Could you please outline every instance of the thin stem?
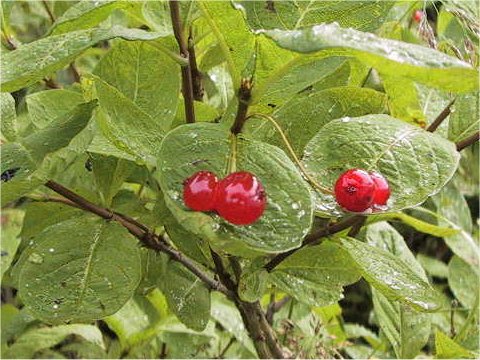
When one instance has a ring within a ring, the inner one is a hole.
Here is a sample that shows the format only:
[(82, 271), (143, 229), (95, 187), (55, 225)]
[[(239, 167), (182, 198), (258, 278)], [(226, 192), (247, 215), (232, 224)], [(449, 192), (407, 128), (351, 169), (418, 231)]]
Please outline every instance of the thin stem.
[(193, 94), (194, 100), (201, 101), (203, 100), (204, 91), (203, 84), (203, 75), (199, 70), (197, 65), (195, 49), (193, 35), (192, 31), (192, 27), (190, 27), (189, 31), (188, 44), (189, 62), (191, 73), (193, 89)]
[(242, 79), (240, 87), (238, 93), (238, 99), (239, 103), (238, 105), (236, 117), (234, 122), (231, 128), (231, 132), (235, 135), (239, 134), (242, 130), (244, 124), (247, 119), (247, 115), (249, 104), (251, 97), (252, 83), (250, 79)]
[(270, 260), (264, 267), (269, 273), (279, 264), (287, 258), (299, 250), (309, 245), (313, 245), (317, 244), (320, 239), (327, 236), (340, 232), (356, 224), (359, 220), (359, 216), (352, 216), (344, 220), (335, 224), (327, 226), (312, 233), (306, 236), (301, 246), (300, 247), (277, 255)]
[(460, 141), (456, 144), (457, 151), (461, 151), (471, 145), (480, 140), (480, 131)]
[(333, 191), (329, 189), (324, 187), (316, 182), (307, 172), (305, 168), (297, 156), (286, 136), (279, 124), (276, 122), (272, 116), (260, 113), (253, 113), (248, 116), (247, 119), (254, 117), (260, 117), (269, 121), (276, 129), (281, 137), (291, 156), (296, 164), (301, 170), (303, 175), (312, 186), (316, 188), (323, 193), (334, 195)]
[(428, 127), (427, 127), (426, 131), (433, 132), (437, 129), (450, 114), (451, 112), (451, 108), (454, 103), (456, 99), (453, 99), (446, 107)]
[(231, 346), (236, 340), (236, 339), (233, 335), (230, 340), (224, 348), (219, 354), (218, 357), (219, 359), (223, 359), (223, 358), (228, 350)]
[(50, 8), (46, 0), (42, 0), (43, 5), (46, 11), (47, 12), (51, 22), (54, 23), (55, 21), (55, 17)]
[[(231, 291), (226, 288), (223, 284), (213, 279), (206, 273), (192, 260), (188, 258), (182, 253), (169, 245), (166, 239), (155, 234), (144, 225), (139, 223), (127, 216), (116, 213), (108, 209), (98, 206), (63, 186), (53, 181), (49, 180), (44, 185), (77, 205), (84, 210), (92, 213), (107, 220), (112, 220), (117, 222), (126, 228), (129, 232), (140, 240), (144, 246), (153, 250), (162, 252), (168, 255), (171, 259), (180, 263), (206, 284), (209, 289), (218, 291), (224, 293), (228, 298), (232, 296)], [(66, 201), (65, 204), (70, 205)]]
[(274, 314), (280, 310), (280, 309), (290, 301), (291, 297), (289, 296), (285, 296), (285, 297), (278, 301), (274, 301), (270, 303), (267, 309), (266, 317), (270, 324), (274, 324), (273, 323)]
[(182, 90), (184, 101), (186, 120), (187, 123), (195, 123), (194, 99), (193, 94), (192, 76), (190, 66), (188, 47), (184, 34), (181, 20), (178, 0), (170, 0), (169, 3), (172, 23), (174, 35), (179, 46), (181, 56), (188, 61), (188, 66), (181, 66), (182, 84)]

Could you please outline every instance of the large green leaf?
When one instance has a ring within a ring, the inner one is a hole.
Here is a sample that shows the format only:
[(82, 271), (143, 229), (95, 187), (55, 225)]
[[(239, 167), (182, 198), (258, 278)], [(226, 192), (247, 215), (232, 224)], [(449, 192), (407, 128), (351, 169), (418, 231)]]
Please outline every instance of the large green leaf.
[(480, 120), (479, 99), (480, 93), (476, 92), (472, 93), (464, 94), (458, 96), (455, 103), (452, 114), (450, 115), (448, 133), (448, 138), (452, 141), (457, 142), (464, 139), (478, 131), (480, 124)]
[(118, 337), (123, 348), (127, 349), (134, 346), (138, 343), (146, 340), (154, 335), (156, 331), (155, 328), (158, 324), (161, 318), (161, 316), (157, 310), (153, 305), (145, 296), (135, 295), (119, 310), (115, 313), (105, 318), (104, 320), (109, 327)]
[(207, 1), (196, 3), (202, 12), (203, 16), (216, 38), (221, 50), (221, 54), (225, 59), (235, 87), (240, 86), (240, 78), (254, 50), (255, 39), (253, 33), (250, 32), (240, 11), (236, 10), (231, 3), (219, 1)]
[(385, 91), (388, 97), (388, 102), (390, 113), (393, 117), (424, 126), (426, 125), (425, 116), (420, 106), (417, 89), (414, 82), (410, 79), (398, 76), (390, 76), (384, 75), (382, 78)]
[(480, 271), (474, 268), (457, 256), (453, 256), (448, 265), (448, 282), (451, 289), (456, 298), (466, 307), (473, 308), (480, 289)]
[(394, 255), (387, 251), (351, 238), (341, 238), (340, 241), (343, 248), (349, 252), (352, 260), (356, 265), (364, 278), (377, 290), (391, 300), (397, 300), (410, 306), (415, 310), (424, 311), (431, 311), (437, 309), (440, 305), (438, 296), (429, 283), (417, 274), (411, 267), (411, 265), (406, 263)]
[(96, 187), (100, 194), (103, 205), (104, 204), (108, 207), (110, 207), (113, 198), (126, 180), (132, 169), (128, 161), (111, 156), (108, 157), (96, 154), (91, 154), (90, 156)]
[(357, 1), (353, 2), (339, 1), (326, 1), (309, 0), (307, 1), (272, 1), (268, 2), (254, 1), (238, 1), (238, 6), (241, 6), (246, 13), (247, 20), (251, 28), (255, 30), (264, 29), (276, 29), (291, 30), (321, 23), (337, 22), (344, 27), (349, 27), (365, 31), (372, 31), (376, 29), (384, 22), (389, 11), (394, 4), (394, 1)]
[[(306, 146), (302, 160), (309, 174), (320, 184), (327, 188), (333, 188), (335, 182), (341, 173), (354, 167), (381, 173), (389, 182), (391, 194), (386, 211), (393, 211), (415, 206), (425, 201), (427, 197), (438, 192), (453, 175), (458, 165), (459, 155), (454, 144), (438, 135), (427, 132), (422, 129), (386, 115), (370, 115), (356, 118), (344, 118), (332, 121), (325, 125)], [(334, 198), (325, 196), (317, 201), (326, 213), (333, 214)]]
[(330, 49), (337, 49), (336, 53), (340, 56), (353, 56), (382, 73), (390, 75), (401, 76), (448, 91), (465, 92), (472, 91), (478, 88), (478, 72), (468, 64), (459, 60), (432, 49), (421, 46), (388, 39), (383, 39), (372, 34), (350, 29), (344, 29), (334, 23), (332, 24), (323, 24), (300, 30), (268, 30), (264, 32), (282, 47), (299, 52), (308, 53)]
[(47, 37), (22, 46), (15, 50), (7, 53), (2, 56), (0, 65), (1, 85), (2, 91), (14, 91), (36, 82), (46, 76), (51, 74), (65, 66), (90, 47), (101, 41), (107, 40), (118, 37), (128, 40), (153, 40), (159, 38), (162, 34), (115, 26), (109, 29), (101, 29), (81, 30)]
[[(312, 202), (310, 193), (307, 185), (294, 165), (282, 151), (276, 147), (240, 136), (236, 140), (226, 127), (216, 124), (199, 123), (192, 125), (184, 125), (176, 128), (167, 134), (161, 145), (158, 163), (158, 179), (165, 196), (166, 204), (179, 223), (193, 233), (209, 241), (216, 249), (240, 255), (258, 255), (258, 253), (274, 253), (298, 247), (311, 226), (312, 220)], [(223, 178), (227, 172), (227, 162), (235, 156), (237, 170), (249, 171), (257, 176), (264, 186), (267, 197), (267, 206), (265, 212), (256, 223), (246, 226), (235, 226), (223, 220), (214, 214), (190, 211), (184, 205), (181, 195), (183, 191), (183, 181), (197, 171), (208, 170), (216, 173), (219, 178)], [(232, 144), (236, 151), (231, 153)]]
[(197, 331), (201, 331), (205, 329), (210, 317), (210, 295), (209, 291), (199, 279), (183, 267), (175, 262), (168, 263), (161, 279), (158, 279), (158, 284), (168, 301), (169, 307), (186, 326)]
[[(332, 120), (347, 116), (355, 117), (375, 113), (383, 113), (386, 109), (386, 98), (383, 94), (371, 89), (351, 87), (337, 87), (309, 94), (299, 94), (274, 111), (273, 116), (284, 132), (297, 155), (301, 154), (306, 144), (318, 131), (324, 125)], [(285, 145), (279, 135), (269, 122), (257, 119), (252, 124), (254, 136), (285, 149)]]
[(83, 215), (49, 227), (36, 236), (32, 244), (24, 250), (20, 259), (19, 291), (25, 304), (36, 317), (50, 323), (59, 323), (67, 321), (89, 321), (106, 317), (121, 308), (132, 295), (140, 280), (141, 271), (139, 249), (136, 242), (126, 229), (114, 222), (109, 222), (90, 215)]
[(104, 20), (110, 15), (113, 10), (121, 8), (132, 7), (132, 3), (124, 1), (107, 0), (105, 1), (80, 1), (72, 6), (56, 20), (52, 28), (52, 33), (56, 35), (68, 32), (91, 28), (92, 27)]
[(435, 333), (435, 341), (436, 359), (475, 359), (476, 357), (473, 353), (468, 350), (464, 348), (446, 335), (441, 332), (437, 330)]
[(315, 306), (324, 306), (335, 303), (343, 297), (343, 287), (359, 280), (361, 275), (353, 265), (347, 252), (336, 244), (325, 240), (321, 245), (311, 247), (307, 247), (298, 251), (277, 266), (270, 275), (270, 279), (281, 289), (295, 297), (300, 301)]
[(241, 315), (233, 303), (226, 299), (222, 294), (214, 292), (212, 295), (212, 309), (211, 314), (212, 318), (220, 324), (227, 332), (231, 334), (251, 352), (251, 354), (256, 354), (256, 351), (242, 319)]
[(93, 110), (97, 105), (97, 101), (93, 101), (78, 105), (66, 114), (61, 114), (46, 126), (21, 140), (22, 144), (29, 150), (34, 158), (40, 161), (48, 154), (65, 147), (69, 144), (76, 135), (86, 127), (92, 115)]
[(8, 93), (0, 93), (0, 100), (1, 122), (0, 121), (1, 129), (1, 134), (9, 141), (15, 141), (17, 136), (16, 121), (16, 117), (15, 102), (12, 96)]
[(113, 143), (118, 148), (148, 163), (152, 162), (159, 148), (164, 135), (161, 124), (158, 120), (151, 117), (117, 89), (100, 79), (95, 77), (94, 80), (101, 111), (97, 115), (96, 119), (105, 137)]
[(96, 326), (83, 324), (73, 324), (69, 325), (64, 325), (53, 327), (46, 327), (30, 330), (20, 336), (13, 345), (8, 348), (6, 353), (1, 357), (12, 358), (34, 358), (35, 353), (43, 349), (51, 348), (59, 343), (69, 336), (72, 335), (80, 336), (86, 340), (95, 344), (101, 348), (105, 348), (101, 331)]
[(444, 240), (454, 253), (473, 266), (478, 266), (480, 263), (480, 246), (472, 235), (473, 228), (471, 212), (468, 204), (463, 195), (453, 183), (450, 183), (440, 191), (433, 199), (437, 207), (436, 215), (439, 225), (444, 226), (449, 226), (458, 230), (458, 233), (449, 236), (445, 236)]
[(26, 101), (30, 118), (30, 119), (35, 126), (39, 128), (43, 128), (53, 120), (69, 112), (78, 105), (84, 102), (82, 94), (74, 91), (62, 89), (54, 89), (52, 90), (42, 91), (31, 94), (26, 97)]
[(118, 90), (142, 110), (153, 118), (159, 124), (164, 131), (168, 130), (176, 112), (180, 88), (180, 69), (178, 65), (162, 52), (145, 42), (130, 42), (122, 41), (115, 44), (106, 56), (105, 55), (95, 69), (95, 74), (110, 85)]
[[(377, 290), (372, 289), (372, 298), (376, 317), (380, 327), (383, 331), (391, 344), (398, 358), (414, 358), (420, 351), (427, 342), (430, 334), (431, 324), (430, 314), (421, 313), (404, 304), (390, 300)], [(423, 269), (408, 248), (403, 238), (392, 226), (385, 222), (380, 222), (367, 227), (365, 236), (368, 243), (378, 248), (383, 249), (389, 252), (409, 266), (411, 270), (423, 280), (427, 281), (426, 275)]]

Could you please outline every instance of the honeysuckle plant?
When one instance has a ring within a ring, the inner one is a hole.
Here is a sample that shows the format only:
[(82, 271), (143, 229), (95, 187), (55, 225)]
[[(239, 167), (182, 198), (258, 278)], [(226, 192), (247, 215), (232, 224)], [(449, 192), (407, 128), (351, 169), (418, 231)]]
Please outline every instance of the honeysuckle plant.
[(1, 53), (2, 356), (8, 358), (225, 358), (412, 358), (418, 355), (442, 358), (478, 358), (479, 255), (478, 230), (478, 74), (479, 20), (475, 2), (463, 1), (127, 1), (2, 1)]

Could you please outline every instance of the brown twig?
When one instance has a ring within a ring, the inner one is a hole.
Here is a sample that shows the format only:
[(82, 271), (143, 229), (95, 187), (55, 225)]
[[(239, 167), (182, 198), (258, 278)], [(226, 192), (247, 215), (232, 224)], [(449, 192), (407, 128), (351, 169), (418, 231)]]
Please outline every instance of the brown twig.
[(236, 339), (233, 335), (230, 340), (224, 348), (220, 353), (218, 356), (219, 359), (223, 359), (226, 353), (231, 346), (236, 340)]
[(187, 123), (194, 123), (195, 121), (194, 101), (192, 75), (190, 65), (190, 60), (187, 43), (185, 39), (183, 26), (181, 21), (178, 0), (170, 0), (169, 3), (172, 23), (174, 35), (180, 48), (180, 55), (184, 58), (188, 60), (188, 64), (181, 67), (182, 83), (182, 90), (184, 101), (186, 120)]
[(51, 78), (49, 78), (45, 77), (43, 80), (46, 86), (51, 89), (61, 89), (62, 87), (61, 85)]
[(301, 246), (300, 247), (277, 255), (268, 262), (264, 267), (269, 273), (279, 264), (288, 257), (304, 247), (309, 245), (313, 245), (317, 244), (320, 239), (327, 236), (337, 233), (346, 229), (354, 225), (358, 220), (358, 215), (352, 216), (342, 221), (332, 225), (327, 226), (309, 234), (305, 238)]
[(238, 93), (238, 99), (239, 103), (238, 105), (236, 117), (234, 122), (231, 128), (231, 132), (236, 135), (241, 132), (244, 124), (246, 120), (248, 111), (249, 103), (251, 97), (252, 83), (250, 79), (243, 78)]
[(46, 11), (47, 12), (51, 22), (54, 23), (55, 21), (55, 17), (50, 8), (46, 0), (42, 0), (43, 5)]
[(462, 150), (480, 140), (480, 131), (462, 140), (457, 143), (456, 144), (457, 151), (462, 151)]
[[(92, 213), (107, 220), (115, 221), (125, 227), (129, 232), (140, 240), (145, 247), (167, 254), (171, 259), (180, 263), (204, 282), (207, 287), (212, 290), (216, 290), (223, 293), (228, 297), (232, 297), (231, 291), (226, 288), (223, 284), (213, 279), (206, 273), (192, 260), (188, 258), (182, 253), (169, 245), (165, 238), (159, 236), (150, 231), (145, 225), (138, 226), (136, 221), (132, 223), (127, 219), (132, 219), (127, 216), (116, 213), (110, 210), (96, 205), (72, 191), (57, 183), (50, 180), (45, 183), (45, 186), (74, 203), (84, 210)], [(63, 203), (69, 204), (67, 201)]]
[(281, 299), (282, 300), (276, 301), (271, 301), (267, 307), (266, 318), (269, 323), (269, 324), (273, 324), (273, 322), (274, 314), (280, 310), (285, 304), (287, 304), (290, 299), (291, 299), (290, 296), (286, 296)]
[(189, 62), (191, 74), (192, 79), (193, 93), (194, 100), (201, 101), (203, 100), (204, 93), (203, 80), (203, 75), (199, 70), (197, 65), (195, 49), (193, 35), (192, 31), (192, 27), (190, 27), (188, 41), (188, 46)]
[(427, 128), (426, 131), (430, 132), (434, 132), (441, 124), (450, 114), (451, 112), (451, 108), (454, 103), (456, 99), (453, 99), (446, 107), (437, 117)]

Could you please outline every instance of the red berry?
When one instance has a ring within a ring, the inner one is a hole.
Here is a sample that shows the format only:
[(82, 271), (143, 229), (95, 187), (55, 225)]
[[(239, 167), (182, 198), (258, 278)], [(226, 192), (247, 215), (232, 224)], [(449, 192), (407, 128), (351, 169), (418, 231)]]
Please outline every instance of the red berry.
[(244, 171), (232, 173), (220, 181), (217, 189), (216, 206), (216, 210), (221, 217), (233, 224), (238, 225), (248, 225), (258, 220), (265, 210), (266, 204), (266, 195), (263, 187), (259, 180), (252, 174)]
[(212, 172), (206, 171), (201, 171), (194, 174), (185, 181), (184, 184), (183, 197), (185, 205), (191, 209), (197, 211), (210, 211), (214, 210), (216, 190), (218, 183), (218, 178)]
[(390, 194), (390, 189), (387, 181), (381, 174), (374, 172), (373, 172), (369, 174), (373, 180), (375, 184), (375, 190), (373, 200), (373, 204), (376, 205), (386, 205), (388, 198), (389, 200)]
[(413, 17), (412, 15), (414, 21), (418, 23), (421, 21), (424, 15), (424, 12), (421, 10), (416, 10), (413, 15)]
[(375, 184), (373, 180), (366, 171), (358, 169), (351, 169), (340, 175), (335, 185), (335, 195), (337, 203), (343, 208), (349, 211), (356, 212), (362, 212), (368, 209), (372, 205), (375, 188)]

